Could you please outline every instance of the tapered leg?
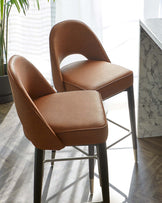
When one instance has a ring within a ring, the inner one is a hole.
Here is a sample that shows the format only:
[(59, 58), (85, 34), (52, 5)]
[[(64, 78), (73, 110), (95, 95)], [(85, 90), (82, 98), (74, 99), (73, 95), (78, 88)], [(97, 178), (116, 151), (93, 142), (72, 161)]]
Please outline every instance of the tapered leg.
[(104, 144), (98, 144), (97, 147), (97, 151), (99, 167), (100, 174), (102, 189), (103, 203), (108, 203), (110, 202), (109, 191), (109, 186), (108, 169), (107, 156), (106, 143), (102, 143)]
[(134, 97), (133, 86), (130, 87), (130, 89), (129, 87), (127, 91), (128, 95), (128, 101), (129, 109), (130, 119), (132, 134), (133, 147), (134, 151), (135, 162), (137, 162), (137, 140), (136, 131), (136, 127), (135, 112)]
[[(54, 159), (56, 154), (56, 151), (54, 150), (52, 150), (51, 155), (51, 159)], [(54, 164), (54, 161), (52, 161), (51, 164), (52, 168)]]
[[(93, 194), (94, 182), (94, 159), (89, 159), (89, 172), (90, 186), (90, 193)], [(88, 147), (89, 151), (89, 155), (92, 156), (94, 155), (94, 145), (89, 145)]]
[(43, 165), (44, 155), (44, 151), (37, 148), (35, 148), (35, 158), (34, 173), (34, 203), (41, 203), (41, 195), (42, 187), (43, 171)]

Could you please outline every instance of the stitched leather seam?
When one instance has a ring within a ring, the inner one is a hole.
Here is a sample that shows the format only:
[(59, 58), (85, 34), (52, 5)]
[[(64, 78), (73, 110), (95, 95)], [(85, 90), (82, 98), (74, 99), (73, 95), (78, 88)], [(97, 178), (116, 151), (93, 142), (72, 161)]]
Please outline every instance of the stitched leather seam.
[[(112, 83), (120, 81), (120, 80), (130, 76), (133, 74), (129, 74), (129, 75), (121, 77), (121, 78), (117, 80), (113, 80), (113, 82), (110, 82), (102, 86), (101, 86), (97, 89), (96, 90), (102, 89), (103, 88), (107, 86), (112, 84)], [(64, 83), (66, 83), (72, 86), (77, 87), (83, 90), (84, 90), (84, 88), (79, 86), (80, 85), (75, 84), (74, 86), (74, 83), (70, 83), (69, 81), (64, 80)], [(87, 90), (88, 90), (88, 89), (87, 88)]]
[(59, 133), (55, 132), (55, 129), (54, 132), (58, 135), (63, 133), (74, 132), (80, 131), (84, 131), (87, 130), (85, 131), (96, 130), (100, 130), (105, 128), (106, 127), (108, 126), (106, 125), (104, 125), (104, 126), (96, 128), (87, 128), (83, 129), (69, 130), (61, 132), (57, 132)]
[[(107, 85), (111, 85), (112, 83), (120, 81), (120, 80), (130, 76), (132, 75), (130, 73), (129, 75), (121, 77), (121, 78), (117, 80), (113, 80), (113, 82), (110, 82), (105, 85), (101, 86), (100, 89), (106, 87)], [(98, 90), (97, 88), (96, 90)]]

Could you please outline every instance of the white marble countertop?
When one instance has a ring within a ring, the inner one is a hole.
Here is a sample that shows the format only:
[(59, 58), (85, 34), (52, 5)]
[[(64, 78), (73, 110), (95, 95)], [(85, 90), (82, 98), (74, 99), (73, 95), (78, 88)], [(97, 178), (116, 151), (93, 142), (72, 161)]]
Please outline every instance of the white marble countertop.
[(162, 48), (162, 18), (153, 18), (155, 19), (140, 20), (140, 24), (141, 26), (153, 40), (160, 48), (161, 50)]

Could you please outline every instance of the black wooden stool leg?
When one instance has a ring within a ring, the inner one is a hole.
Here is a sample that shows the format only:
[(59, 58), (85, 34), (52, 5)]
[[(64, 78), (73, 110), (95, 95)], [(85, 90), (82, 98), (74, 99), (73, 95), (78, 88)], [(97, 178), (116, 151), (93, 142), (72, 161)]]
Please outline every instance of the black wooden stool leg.
[[(56, 151), (54, 150), (52, 150), (51, 155), (51, 159), (54, 159), (56, 154)], [(54, 161), (52, 161), (51, 164), (52, 168), (54, 164)]]
[(34, 203), (41, 203), (41, 194), (42, 188), (43, 172), (43, 165), (44, 155), (44, 151), (37, 148), (35, 148), (35, 158), (34, 173)]
[(137, 143), (136, 128), (135, 112), (134, 96), (133, 87), (134, 86), (129, 87), (127, 90), (128, 96), (128, 101), (129, 109), (130, 119), (132, 134), (132, 138), (133, 144), (134, 154), (135, 162), (137, 162)]
[[(89, 172), (90, 186), (90, 193), (93, 194), (94, 184), (94, 159), (89, 159)], [(90, 157), (91, 156), (95, 155), (94, 154), (94, 145), (89, 145), (88, 147)]]
[(110, 202), (109, 191), (109, 186), (108, 169), (107, 156), (106, 143), (102, 143), (104, 144), (98, 144), (97, 147), (98, 162), (100, 174), (101, 181), (102, 187), (102, 189), (103, 203), (108, 203)]

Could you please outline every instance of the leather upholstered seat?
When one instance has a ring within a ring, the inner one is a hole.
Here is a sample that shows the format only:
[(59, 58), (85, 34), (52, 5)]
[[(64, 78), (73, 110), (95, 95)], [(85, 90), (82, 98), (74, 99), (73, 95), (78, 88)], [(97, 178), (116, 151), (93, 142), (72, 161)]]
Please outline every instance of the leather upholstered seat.
[(41, 74), (31, 63), (21, 56), (14, 56), (9, 60), (8, 67), (8, 74), (16, 107), (18, 115), (22, 124), (25, 135), (31, 141), (35, 147), (35, 157), (34, 180), (34, 203), (41, 203), (41, 195), (43, 171), (44, 150), (59, 150), (67, 146), (79, 145), (96, 146), (97, 148), (97, 156), (89, 156), (88, 159), (97, 158), (99, 162), (100, 179), (102, 188), (103, 203), (109, 203), (108, 170), (107, 165), (106, 142), (108, 131), (106, 117), (104, 111), (100, 94), (96, 91), (91, 90), (60, 93), (56, 93), (54, 90)]
[(91, 90), (96, 90), (100, 92), (102, 96), (103, 100), (112, 96), (124, 90), (133, 85), (133, 72), (125, 68), (103, 61), (96, 61), (86, 60), (88, 61), (75, 62), (71, 64), (64, 66), (61, 70), (64, 86), (66, 91), (77, 90), (79, 89), (84, 90), (86, 89)]
[(45, 119), (49, 125), (55, 132), (55, 133), (63, 143), (66, 146), (94, 144), (99, 143), (105, 142), (107, 135), (107, 122), (104, 114), (103, 113), (103, 108), (101, 99), (99, 94), (95, 91), (90, 91), (77, 91), (53, 94), (41, 97), (35, 100), (34, 102)]

